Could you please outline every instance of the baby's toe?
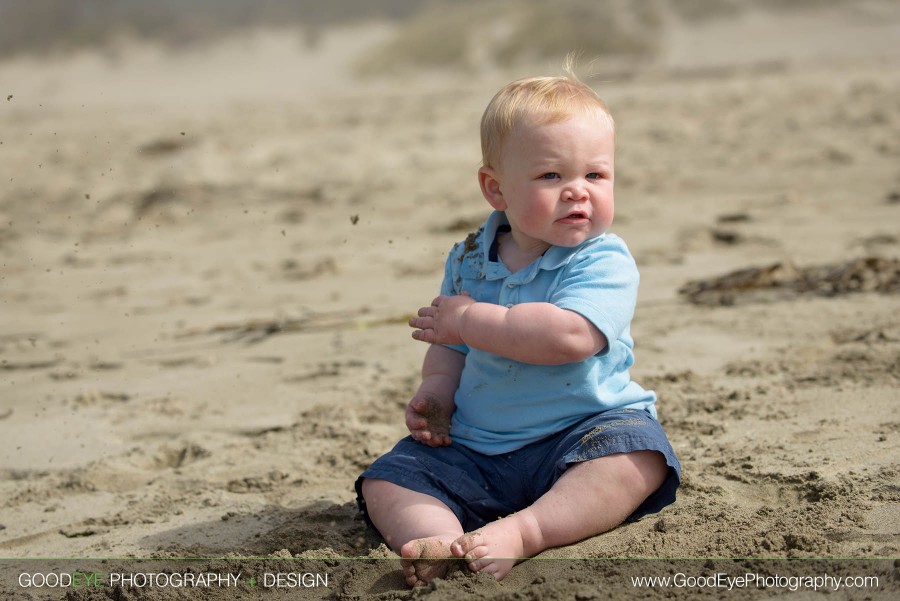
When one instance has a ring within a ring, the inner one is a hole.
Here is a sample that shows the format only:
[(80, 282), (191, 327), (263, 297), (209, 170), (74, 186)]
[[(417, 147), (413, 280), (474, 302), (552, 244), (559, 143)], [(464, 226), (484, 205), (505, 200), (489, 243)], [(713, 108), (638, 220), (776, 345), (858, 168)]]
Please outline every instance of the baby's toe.
[(417, 574), (416, 568), (414, 564), (404, 561), (401, 564), (402, 575), (408, 586), (413, 587), (420, 583), (420, 580)]
[(459, 558), (468, 558), (468, 554), (478, 547), (483, 546), (484, 542), (480, 532), (476, 531), (462, 535), (451, 544), (451, 551), (453, 555)]
[(486, 558), (481, 558), (468, 561), (467, 565), (470, 571), (475, 572), (484, 572), (493, 574), (493, 570), (491, 568), (494, 564), (493, 560)]
[(480, 560), (488, 555), (488, 548), (484, 546), (479, 546), (469, 550), (464, 556), (464, 559), (471, 561), (474, 560)]

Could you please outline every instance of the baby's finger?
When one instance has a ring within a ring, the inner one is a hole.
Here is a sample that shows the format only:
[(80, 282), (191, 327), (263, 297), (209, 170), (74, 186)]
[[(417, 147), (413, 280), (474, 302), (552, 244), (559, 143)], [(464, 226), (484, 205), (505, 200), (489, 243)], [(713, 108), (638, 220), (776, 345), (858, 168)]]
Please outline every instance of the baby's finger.
[(422, 409), (419, 405), (414, 406), (411, 404), (408, 408), (406, 414), (406, 422), (409, 429), (424, 429), (427, 425), (427, 419)]
[(444, 446), (435, 440), (433, 435), (429, 430), (420, 430), (412, 431), (411, 435), (413, 439), (421, 443), (431, 447)]
[(427, 398), (418, 397), (410, 402), (410, 406), (417, 415), (424, 417), (428, 414), (429, 410), (429, 402)]
[(436, 310), (434, 306), (427, 307), (421, 307), (416, 314), (420, 317), (430, 317), (434, 315)]
[(433, 327), (433, 317), (412, 317), (408, 322), (411, 327), (418, 329), (427, 329)]
[(418, 329), (412, 332), (412, 337), (416, 340), (425, 342), (430, 343), (434, 343), (436, 339), (435, 337), (434, 330), (428, 329)]
[(449, 435), (439, 434), (435, 434), (432, 439), (436, 446), (449, 446), (452, 441)]
[(427, 436), (423, 435), (419, 442), (433, 448), (449, 445), (449, 441), (443, 443), (443, 440), (429, 432), (426, 432)]

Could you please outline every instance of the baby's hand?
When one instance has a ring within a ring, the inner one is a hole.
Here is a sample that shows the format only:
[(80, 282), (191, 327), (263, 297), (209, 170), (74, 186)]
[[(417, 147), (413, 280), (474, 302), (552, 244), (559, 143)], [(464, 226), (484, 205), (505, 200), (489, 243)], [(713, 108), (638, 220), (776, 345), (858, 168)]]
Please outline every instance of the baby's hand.
[(409, 325), (416, 329), (412, 335), (414, 339), (434, 344), (463, 344), (459, 331), (460, 321), (467, 308), (476, 301), (463, 291), (460, 295), (450, 296), (439, 296), (433, 300), (431, 306), (419, 308), (418, 316), (409, 320)]
[(450, 399), (446, 401), (430, 394), (417, 393), (408, 404), (406, 412), (406, 424), (411, 434), (412, 438), (431, 447), (447, 446), (451, 444), (450, 431), (451, 416), (455, 408), (454, 400)]

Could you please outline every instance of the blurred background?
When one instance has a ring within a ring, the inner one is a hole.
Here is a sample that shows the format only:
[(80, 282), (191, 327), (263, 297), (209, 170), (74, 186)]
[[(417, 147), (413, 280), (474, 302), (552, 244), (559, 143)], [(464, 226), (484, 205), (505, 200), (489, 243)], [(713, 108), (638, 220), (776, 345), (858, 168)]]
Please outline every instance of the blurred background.
[[(819, 56), (859, 52), (855, 42), (861, 27), (868, 28), (864, 52), (896, 52), (898, 3), (891, 0), (579, 0), (335, 0), (327, 3), (313, 0), (158, 0), (150, 3), (142, 0), (0, 0), (0, 60), (22, 54), (48, 58), (82, 50), (101, 50), (112, 60), (119, 58), (126, 42), (150, 42), (177, 53), (208, 45), (234, 35), (263, 30), (289, 33), (308, 50), (318, 48), (327, 29), (377, 23), (392, 30), (357, 56), (353, 66), (361, 73), (376, 74), (413, 67), (483, 69), (548, 59), (553, 61), (573, 50), (593, 58), (629, 60), (631, 68), (666, 62), (660, 55), (674, 50), (674, 62), (685, 60), (681, 28), (689, 27), (700, 54), (709, 53), (715, 40), (717, 57), (706, 56), (704, 62), (741, 56), (747, 60)], [(761, 29), (760, 13), (774, 13), (779, 19)], [(883, 38), (873, 34), (872, 25), (883, 24)], [(724, 21), (732, 21), (731, 29), (721, 27)]]
[(358, 84), (432, 76), (440, 86), (449, 76), (468, 81), (487, 76), (493, 82), (524, 74), (557, 72), (564, 56), (572, 51), (582, 55), (582, 70), (602, 80), (620, 81), (644, 75), (699, 74), (737, 68), (771, 69), (826, 60), (881, 60), (895, 55), (900, 42), (900, 3), (890, 0), (562, 0), (551, 2), (536, 0), (336, 0), (331, 2), (275, 0), (162, 0), (151, 2), (136, 0), (0, 0), (0, 83), (7, 94), (78, 106), (85, 102), (158, 102), (186, 105), (260, 99), (293, 100)]

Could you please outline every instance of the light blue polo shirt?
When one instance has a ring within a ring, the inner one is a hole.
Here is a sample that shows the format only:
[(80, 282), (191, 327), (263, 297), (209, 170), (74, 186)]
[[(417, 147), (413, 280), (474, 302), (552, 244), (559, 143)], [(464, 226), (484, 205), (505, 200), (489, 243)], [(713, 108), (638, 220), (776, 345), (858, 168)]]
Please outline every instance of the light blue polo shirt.
[(655, 394), (632, 381), (629, 372), (634, 360), (630, 325), (635, 309), (639, 277), (635, 262), (622, 239), (610, 233), (588, 240), (576, 247), (550, 247), (541, 258), (512, 274), (497, 256), (495, 242), (499, 228), (509, 225), (504, 212), (493, 212), (481, 230), (454, 246), (447, 260), (441, 295), (456, 295), (466, 290), (475, 300), (508, 306), (530, 302), (547, 302), (578, 313), (592, 322), (610, 342), (605, 349), (582, 362), (551, 366), (527, 364), (463, 345), (451, 346), (467, 356), (455, 400), (457, 409), (452, 418), (451, 437), (458, 443), (487, 455), (511, 452), (601, 412), (621, 408), (646, 409), (655, 417)]

